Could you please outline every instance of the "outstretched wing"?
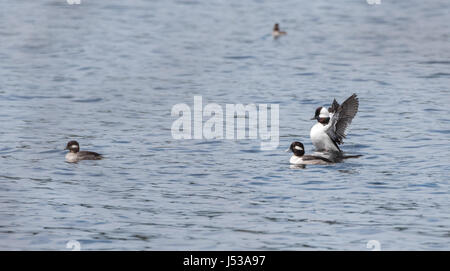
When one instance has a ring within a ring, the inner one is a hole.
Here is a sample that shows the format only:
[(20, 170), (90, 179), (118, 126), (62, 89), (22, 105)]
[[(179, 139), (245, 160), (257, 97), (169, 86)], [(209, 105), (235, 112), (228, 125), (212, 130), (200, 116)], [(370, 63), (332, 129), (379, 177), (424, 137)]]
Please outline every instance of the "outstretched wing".
[(103, 158), (104, 157), (100, 154), (94, 152), (88, 151), (81, 151), (77, 153), (81, 159), (92, 160), (99, 160)]
[(326, 133), (329, 135), (332, 140), (339, 144), (343, 144), (343, 140), (346, 136), (347, 129), (349, 125), (350, 125), (358, 110), (359, 105), (359, 101), (356, 94), (354, 94), (348, 98), (340, 105), (334, 100), (332, 105), (329, 109), (331, 117)]

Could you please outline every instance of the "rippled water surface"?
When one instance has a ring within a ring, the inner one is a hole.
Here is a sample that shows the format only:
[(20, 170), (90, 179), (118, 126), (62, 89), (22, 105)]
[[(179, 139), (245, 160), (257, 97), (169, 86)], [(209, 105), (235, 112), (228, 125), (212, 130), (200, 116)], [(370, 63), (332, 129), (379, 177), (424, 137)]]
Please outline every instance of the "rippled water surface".
[[(365, 250), (368, 240), (379, 240), (382, 250), (450, 250), (450, 158), (450, 34), (448, 26), (450, 5), (448, 1), (381, 1), (381, 5), (368, 5), (365, 0), (333, 1), (138, 1), (84, 1), (79, 5), (69, 5), (63, 0), (28, 1), (0, 1), (0, 250), (66, 250), (68, 240), (77, 240), (84, 250)], [(171, 136), (172, 106), (179, 103), (193, 104), (195, 95), (202, 95), (204, 104), (280, 104), (280, 146), (274, 150), (261, 151), (260, 140), (176, 140)], [(360, 108), (342, 150), (364, 156), (329, 166), (308, 166), (303, 169), (291, 169), (286, 149), (293, 140), (303, 141), (308, 152), (314, 151), (308, 133), (313, 123), (309, 120), (317, 106), (330, 104), (334, 97), (341, 102), (355, 91), (360, 98)], [(66, 164), (64, 146), (71, 139), (79, 141), (82, 148), (105, 154), (105, 160)], [(269, 32), (276, 21), (289, 33), (274, 41)]]

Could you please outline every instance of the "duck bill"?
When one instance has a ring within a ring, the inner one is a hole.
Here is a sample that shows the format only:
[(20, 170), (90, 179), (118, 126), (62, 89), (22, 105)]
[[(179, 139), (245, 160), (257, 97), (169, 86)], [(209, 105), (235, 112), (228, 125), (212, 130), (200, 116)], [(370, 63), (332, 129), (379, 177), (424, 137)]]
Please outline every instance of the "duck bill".
[(309, 120), (316, 120), (318, 118), (315, 117), (313, 117)]

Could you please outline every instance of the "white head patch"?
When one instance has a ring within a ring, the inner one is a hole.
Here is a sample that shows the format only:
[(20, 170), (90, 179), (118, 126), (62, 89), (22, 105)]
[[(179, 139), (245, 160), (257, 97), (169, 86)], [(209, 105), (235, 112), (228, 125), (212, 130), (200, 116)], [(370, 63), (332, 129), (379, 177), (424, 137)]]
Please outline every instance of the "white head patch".
[(294, 149), (299, 150), (303, 150), (303, 148), (299, 146), (295, 146)]
[(328, 115), (330, 115), (328, 111), (325, 107), (321, 107), (323, 108), (320, 110), (319, 118), (326, 118), (331, 117)]

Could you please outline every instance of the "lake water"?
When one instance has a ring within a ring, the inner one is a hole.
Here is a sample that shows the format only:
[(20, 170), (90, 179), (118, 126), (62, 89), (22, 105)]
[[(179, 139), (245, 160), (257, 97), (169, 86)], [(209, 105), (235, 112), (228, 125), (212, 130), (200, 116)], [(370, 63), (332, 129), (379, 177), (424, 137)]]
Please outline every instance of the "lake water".
[[(378, 240), (382, 250), (450, 250), (450, 89), (450, 32), (448, 27), (450, 5), (448, 1), (381, 1), (381, 5), (369, 5), (365, 0), (333, 1), (142, 1), (82, 1), (80, 5), (70, 5), (64, 0), (29, 1), (0, 1), (0, 250), (66, 250), (67, 241), (78, 240), (82, 250), (367, 250), (368, 240)], [(203, 96), (203, 104), (279, 104), (280, 141), (278, 149), (261, 151), (260, 140), (174, 140), (171, 133), (173, 105), (184, 102), (192, 107), (196, 95)], [(331, 104), (333, 97), (340, 102), (355, 92), (360, 97), (360, 108), (342, 148), (346, 153), (364, 156), (330, 166), (308, 166), (303, 169), (289, 168), (290, 155), (284, 151), (292, 141), (304, 142), (307, 153), (313, 152), (309, 131), (314, 122), (309, 120), (318, 106)], [(70, 140), (77, 140), (83, 149), (105, 154), (105, 160), (66, 164), (64, 146)], [(275, 21), (289, 34), (275, 41), (270, 34)]]

